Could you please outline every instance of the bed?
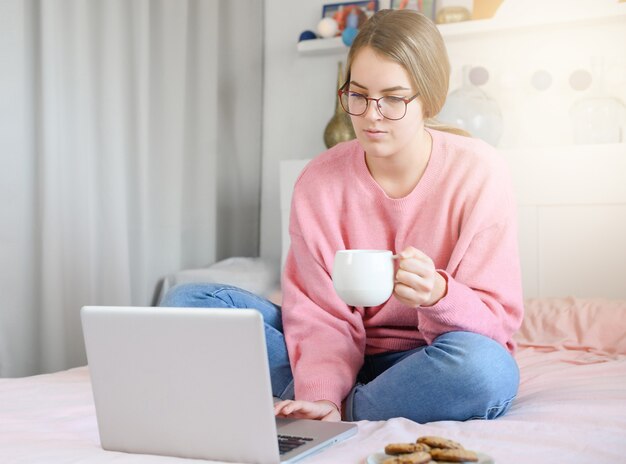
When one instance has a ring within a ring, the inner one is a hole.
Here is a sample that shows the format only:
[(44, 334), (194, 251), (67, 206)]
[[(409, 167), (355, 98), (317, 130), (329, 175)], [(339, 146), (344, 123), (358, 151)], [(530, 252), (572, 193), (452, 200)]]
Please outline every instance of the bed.
[[(521, 383), (518, 397), (505, 417), (489, 421), (415, 423), (401, 418), (378, 422), (358, 421), (359, 432), (356, 436), (306, 460), (310, 463), (366, 463), (369, 456), (381, 452), (388, 442), (413, 441), (421, 435), (441, 435), (488, 455), (501, 464), (580, 463), (626, 463), (626, 299), (621, 277), (613, 278), (614, 286), (601, 291), (612, 298), (547, 297), (541, 294), (557, 289), (568, 295), (584, 287), (575, 278), (587, 280), (581, 268), (574, 279), (566, 273), (570, 288), (554, 278), (549, 271), (551, 255), (563, 260), (556, 244), (548, 250), (541, 246), (551, 230), (539, 224), (543, 206), (558, 214), (558, 204), (567, 209), (579, 204), (584, 208), (599, 204), (609, 207), (608, 214), (623, 210), (626, 199), (626, 188), (622, 182), (611, 183), (609, 172), (624, 172), (625, 158), (620, 146), (620, 152), (600, 154), (608, 164), (597, 163), (582, 172), (587, 178), (596, 176), (601, 187), (581, 200), (579, 191), (561, 193), (541, 194), (542, 182), (549, 184), (549, 172), (533, 178), (531, 193), (520, 195), (521, 215), (529, 221), (521, 226), (521, 246), (536, 246), (525, 254), (532, 279), (525, 281), (526, 298), (524, 323), (516, 336), (518, 347), (515, 355), (521, 370)], [(88, 367), (84, 366), (55, 373), (16, 379), (0, 379), (0, 463), (142, 463), (190, 462), (184, 459), (108, 452), (100, 448)], [(188, 270), (169, 277), (162, 283), (162, 293), (171, 285), (197, 280), (218, 280), (227, 274), (233, 283), (269, 295), (276, 276), (276, 271), (255, 259), (232, 258), (208, 269)], [(282, 206), (285, 227), (291, 187), (305, 160), (281, 164)], [(615, 275), (624, 265), (624, 234), (613, 240), (612, 261), (604, 263), (603, 269)], [(526, 157), (526, 164), (517, 172), (537, 172)], [(574, 206), (564, 204), (560, 195), (574, 202)], [(558, 169), (558, 158), (553, 158), (554, 170)], [(578, 181), (570, 174), (572, 186)], [(289, 245), (283, 240), (283, 250)], [(264, 277), (255, 277), (261, 271)]]
[[(510, 464), (547, 463), (626, 463), (626, 337), (624, 327), (626, 319), (626, 301), (619, 300), (559, 298), (526, 300), (526, 315), (522, 329), (517, 335), (518, 348), (516, 357), (521, 369), (520, 393), (507, 415), (494, 421), (442, 422), (419, 424), (403, 419), (394, 419), (383, 422), (360, 422), (358, 435), (308, 459), (308, 463), (365, 463), (368, 456), (381, 451), (388, 442), (411, 441), (422, 435), (441, 435), (460, 442), (469, 448), (488, 454), (498, 463)], [(108, 452), (100, 448), (88, 368), (81, 367), (61, 372), (24, 378), (0, 380), (0, 463), (109, 463), (113, 462), (150, 463), (190, 462), (182, 459)]]

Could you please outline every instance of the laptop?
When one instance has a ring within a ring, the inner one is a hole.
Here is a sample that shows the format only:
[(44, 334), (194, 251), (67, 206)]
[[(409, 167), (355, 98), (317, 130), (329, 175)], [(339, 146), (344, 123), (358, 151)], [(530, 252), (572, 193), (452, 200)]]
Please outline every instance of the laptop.
[(101, 444), (106, 450), (233, 462), (267, 464), (295, 462), (357, 433), (357, 426), (351, 423), (275, 418), (262, 316), (256, 310), (240, 309), (136, 307), (108, 307), (89, 306), (81, 308), (81, 316)]

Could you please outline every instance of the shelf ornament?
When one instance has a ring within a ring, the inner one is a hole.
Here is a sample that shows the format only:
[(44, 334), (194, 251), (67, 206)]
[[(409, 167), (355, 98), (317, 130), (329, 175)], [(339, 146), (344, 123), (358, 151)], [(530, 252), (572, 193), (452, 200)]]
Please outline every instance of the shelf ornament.
[[(501, 111), (498, 103), (472, 82), (472, 66), (463, 66), (463, 85), (449, 94), (442, 110), (436, 118), (441, 121), (456, 126), (496, 147), (503, 133), (503, 120)], [(483, 71), (474, 73), (475, 84), (483, 85), (488, 79), (485, 68), (477, 68)]]
[[(342, 109), (338, 94), (336, 94), (335, 109), (334, 114), (326, 126), (324, 133), (324, 142), (326, 147), (329, 148), (341, 142), (351, 140), (356, 138), (350, 117), (346, 112)], [(337, 91), (343, 83), (343, 64), (340, 60), (338, 64)]]

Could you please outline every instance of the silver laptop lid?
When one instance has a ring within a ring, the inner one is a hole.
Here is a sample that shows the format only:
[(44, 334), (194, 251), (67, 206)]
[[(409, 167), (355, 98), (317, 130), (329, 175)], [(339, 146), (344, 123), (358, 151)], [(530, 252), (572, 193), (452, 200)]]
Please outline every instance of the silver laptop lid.
[(108, 450), (243, 462), (274, 463), (279, 461), (268, 365), (261, 314), (254, 310), (203, 309), (193, 308), (83, 307), (81, 314), (102, 447)]

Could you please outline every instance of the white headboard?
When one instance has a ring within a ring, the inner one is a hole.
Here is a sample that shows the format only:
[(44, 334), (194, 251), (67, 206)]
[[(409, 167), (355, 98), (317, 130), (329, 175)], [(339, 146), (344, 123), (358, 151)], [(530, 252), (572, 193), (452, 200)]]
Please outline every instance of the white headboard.
[(518, 202), (520, 251), (525, 297), (556, 296), (626, 298), (626, 144), (605, 144), (555, 147), (520, 150), (501, 150), (511, 169)]
[[(626, 298), (626, 144), (606, 144), (594, 146), (571, 146), (507, 150), (499, 150), (509, 164), (518, 201), (520, 255), (525, 298), (566, 296), (589, 297)], [(289, 160), (280, 162), (280, 171), (282, 254), (281, 265), (284, 261), (289, 245), (288, 226), (292, 188), (299, 174), (309, 160)]]

